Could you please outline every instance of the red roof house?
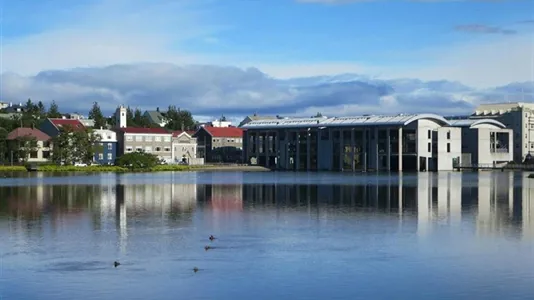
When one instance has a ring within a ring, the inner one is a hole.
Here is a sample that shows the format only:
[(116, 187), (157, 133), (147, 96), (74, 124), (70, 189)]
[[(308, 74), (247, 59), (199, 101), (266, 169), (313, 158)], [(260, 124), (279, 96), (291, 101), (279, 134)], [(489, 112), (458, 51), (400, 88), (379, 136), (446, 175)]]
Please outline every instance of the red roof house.
[(49, 136), (43, 132), (38, 129), (21, 127), (14, 130), (10, 132), (7, 136), (7, 140), (14, 140), (18, 138), (29, 136), (34, 138), (38, 141), (46, 141), (50, 140), (50, 136)]
[(225, 137), (242, 138), (243, 136), (243, 129), (236, 127), (221, 127), (203, 126), (205, 127), (200, 127), (195, 134), (202, 130), (209, 134), (212, 137)]
[(52, 118), (48, 118), (41, 124), (40, 130), (52, 137), (57, 136), (60, 132), (61, 128), (69, 126), (74, 130), (84, 130), (87, 128), (77, 119), (72, 119)]

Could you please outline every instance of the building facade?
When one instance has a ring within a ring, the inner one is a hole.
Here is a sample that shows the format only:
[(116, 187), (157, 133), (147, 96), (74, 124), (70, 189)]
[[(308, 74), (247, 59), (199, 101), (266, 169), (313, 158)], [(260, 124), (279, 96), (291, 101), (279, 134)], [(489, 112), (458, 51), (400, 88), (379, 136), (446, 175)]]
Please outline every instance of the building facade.
[(100, 146), (98, 150), (95, 154), (94, 160), (97, 164), (104, 165), (113, 165), (117, 157), (117, 150), (118, 146), (117, 133), (114, 131), (106, 129), (95, 129), (92, 134), (98, 135), (100, 140), (99, 145)]
[(452, 170), (454, 165), (459, 163), (461, 158), (461, 129), (454, 127), (443, 117), (435, 114), (418, 114), (410, 115), (401, 114), (393, 116), (367, 116), (326, 118), (322, 117), (298, 119), (256, 120), (244, 124), (244, 156), (247, 163), (256, 164), (272, 168), (288, 170), (348, 170), (353, 171), (384, 170), (397, 171)]
[(502, 123), (494, 119), (465, 119), (461, 120), (449, 120), (452, 126), (460, 127), (462, 131), (461, 141), (463, 157), (462, 158), (462, 165), (466, 166), (471, 165), (477, 165), (498, 166), (513, 161), (513, 131), (509, 129)]
[(137, 152), (144, 152), (153, 154), (157, 156), (161, 159), (169, 163), (172, 163), (172, 133), (167, 132), (164, 128), (144, 128), (126, 127), (124, 128), (120, 128), (117, 133), (118, 146), (118, 156), (136, 151)]
[(14, 130), (7, 135), (7, 139), (11, 149), (16, 149), (22, 145), (18, 144), (25, 138), (30, 138), (35, 139), (36, 143), (36, 147), (32, 149), (25, 160), (31, 163), (38, 163), (47, 162), (50, 158), (52, 149), (51, 140), (50, 136), (43, 132), (37, 129), (33, 128), (25, 128), (21, 127)]
[(204, 158), (205, 162), (241, 162), (243, 158), (243, 129), (235, 127), (219, 127), (205, 126), (198, 129), (193, 136), (197, 139), (198, 148), (197, 157)]
[(203, 164), (203, 158), (197, 158), (197, 139), (192, 136), (195, 132), (187, 131), (174, 131), (172, 139), (172, 153), (173, 163), (185, 163), (193, 165)]
[(475, 111), (471, 116), (472, 119), (494, 119), (500, 122), (513, 131), (513, 160), (517, 163), (523, 162), (529, 153), (532, 157), (534, 154), (534, 103), (528, 103), (517, 102), (513, 103), (506, 103), (484, 104), (477, 107)]

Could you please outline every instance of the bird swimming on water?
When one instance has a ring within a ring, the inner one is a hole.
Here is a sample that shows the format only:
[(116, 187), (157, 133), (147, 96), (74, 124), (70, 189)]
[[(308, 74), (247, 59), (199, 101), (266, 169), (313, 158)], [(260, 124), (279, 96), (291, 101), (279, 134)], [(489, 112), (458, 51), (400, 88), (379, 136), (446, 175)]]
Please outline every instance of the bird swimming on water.
[(196, 267), (194, 267), (193, 270), (195, 273), (199, 271), (200, 270)]
[(115, 260), (114, 265), (115, 268), (119, 266), (120, 264), (120, 263), (116, 261)]
[(204, 248), (206, 251), (212, 248), (213, 247), (207, 246), (204, 247)]
[(212, 241), (216, 239), (213, 235), (210, 235), (209, 240)]

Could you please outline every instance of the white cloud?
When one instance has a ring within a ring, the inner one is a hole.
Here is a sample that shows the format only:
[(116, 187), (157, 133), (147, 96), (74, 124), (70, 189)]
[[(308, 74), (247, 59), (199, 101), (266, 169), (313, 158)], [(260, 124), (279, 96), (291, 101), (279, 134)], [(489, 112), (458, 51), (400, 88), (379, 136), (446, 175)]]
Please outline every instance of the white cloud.
[[(519, 83), (496, 90), (477, 90), (455, 82), (441, 81), (427, 82), (412, 79), (390, 80), (369, 79), (364, 76), (349, 74), (340, 76), (292, 79), (283, 80), (271, 78), (257, 69), (245, 69), (207, 65), (196, 65), (180, 66), (169, 64), (144, 63), (140, 64), (117, 65), (101, 68), (83, 68), (71, 70), (42, 72), (35, 76), (22, 76), (14, 74), (4, 74), (3, 92), (5, 101), (22, 102), (29, 98), (38, 101), (49, 102), (54, 99), (64, 111), (88, 112), (93, 101), (99, 102), (105, 111), (112, 112), (120, 103), (143, 109), (166, 108), (169, 104), (189, 110), (203, 119), (224, 115), (234, 119), (254, 112), (271, 115), (310, 116), (320, 112), (326, 115), (336, 115), (387, 114), (405, 112), (433, 112), (445, 114), (466, 114), (482, 101), (501, 101), (500, 95), (505, 93), (516, 94), (522, 89), (534, 96), (534, 83)], [(534, 100), (531, 95), (526, 100)]]
[(16, 38), (5, 39), (2, 47), (3, 71), (10, 71), (22, 74), (34, 74), (40, 71), (50, 69), (64, 69), (77, 67), (100, 66), (121, 63), (154, 62), (170, 62), (177, 63), (207, 61), (206, 57), (185, 52), (180, 50), (181, 43), (193, 38), (201, 38), (212, 34), (223, 28), (204, 22), (211, 13), (204, 8), (200, 8), (204, 0), (199, 0), (194, 2), (181, 0), (175, 1), (158, 1), (150, 2), (138, 0), (127, 1), (123, 0), (109, 1), (102, 0), (96, 5), (75, 10), (71, 13), (77, 18), (67, 15), (53, 21), (63, 25), (53, 27), (40, 33)]

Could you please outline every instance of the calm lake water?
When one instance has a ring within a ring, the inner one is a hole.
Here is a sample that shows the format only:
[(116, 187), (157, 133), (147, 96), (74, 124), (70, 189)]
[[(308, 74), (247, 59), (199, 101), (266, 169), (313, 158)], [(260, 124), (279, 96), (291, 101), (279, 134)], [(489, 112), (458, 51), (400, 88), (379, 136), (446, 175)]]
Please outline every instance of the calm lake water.
[[(37, 174), (24, 174), (17, 178), (0, 178), (0, 299), (273, 299), (534, 299), (534, 197), (534, 179), (525, 178), (529, 174), (501, 172), (461, 173), (428, 173), (396, 175), (316, 173), (192, 173), (69, 175), (47, 177)], [(212, 242), (207, 238), (212, 234), (219, 238)], [(113, 261), (118, 261), (122, 264), (115, 269)]]

